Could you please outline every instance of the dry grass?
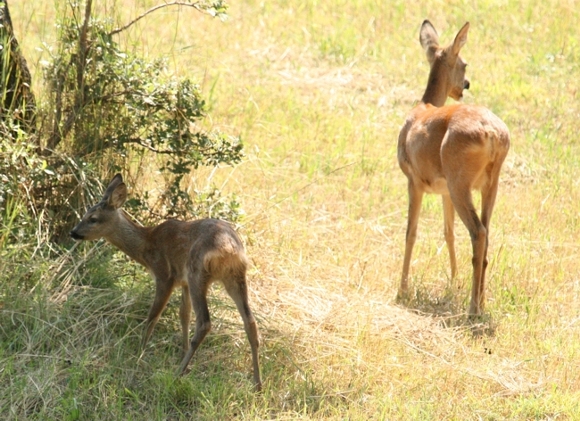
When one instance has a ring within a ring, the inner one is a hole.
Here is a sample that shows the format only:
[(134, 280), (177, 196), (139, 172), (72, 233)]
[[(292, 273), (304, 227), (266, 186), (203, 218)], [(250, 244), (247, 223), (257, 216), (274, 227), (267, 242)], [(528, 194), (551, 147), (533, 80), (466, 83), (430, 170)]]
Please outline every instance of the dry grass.
[[(157, 340), (170, 355), (157, 351), (148, 375), (157, 383), (147, 401), (124, 397), (131, 409), (160, 419), (186, 417), (187, 410), (154, 408), (169, 397), (203, 413), (243, 419), (577, 419), (580, 408), (580, 357), (579, 170), (577, 128), (580, 87), (580, 44), (575, 24), (580, 17), (574, 2), (525, 2), (521, 4), (442, 2), (407, 5), (402, 2), (287, 2), (263, 3), (249, 1), (231, 5), (229, 22), (223, 24), (188, 11), (166, 11), (125, 33), (124, 40), (154, 56), (167, 56), (177, 72), (201, 79), (212, 111), (208, 124), (244, 138), (247, 157), (237, 168), (223, 168), (213, 175), (213, 182), (238, 195), (247, 214), (242, 230), (252, 262), (250, 298), (262, 329), (265, 395), (255, 399), (226, 387), (229, 369), (234, 366), (233, 382), (250, 383), (241, 376), (249, 365), (248, 348), (235, 313), (228, 307), (218, 309), (216, 327), (191, 371), (202, 377), (198, 388), (184, 383), (164, 394), (165, 374), (174, 364), (175, 314), (163, 318), (167, 328), (156, 331)], [(396, 162), (396, 135), (406, 113), (421, 94), (428, 70), (418, 40), (418, 28), (424, 17), (429, 17), (447, 41), (466, 19), (473, 24), (464, 54), (473, 88), (464, 101), (489, 106), (509, 124), (513, 145), (501, 177), (499, 196), (492, 222), (487, 313), (480, 321), (469, 321), (464, 316), (470, 289), (471, 258), (468, 234), (459, 221), (456, 225), (460, 277), (451, 283), (442, 230), (442, 214), (439, 197), (425, 199), (412, 268), (413, 297), (408, 304), (397, 304), (394, 299), (401, 269), (407, 203), (405, 179)], [(95, 307), (79, 313), (78, 317), (130, 318), (136, 302), (130, 297), (106, 308)], [(40, 371), (14, 368), (14, 372), (26, 372), (26, 388), (36, 388), (38, 400), (51, 386)], [(138, 314), (128, 329), (104, 349), (113, 350), (118, 343), (133, 343)], [(20, 33), (27, 27), (28, 12), (15, 3), (13, 17)], [(156, 3), (148, 0), (137, 6), (125, 0), (130, 15)], [(111, 358), (127, 378), (140, 377), (121, 362)], [(204, 171), (192, 175), (192, 186), (207, 183)], [(221, 390), (211, 380), (214, 367), (223, 363), (225, 373), (216, 373)], [(96, 326), (68, 325), (78, 335)], [(98, 386), (95, 393), (103, 399), (110, 395)], [(242, 361), (232, 361), (227, 352), (234, 352)], [(74, 344), (81, 353), (91, 346)], [(133, 381), (127, 379), (127, 390), (135, 390)], [(142, 179), (143, 185), (154, 185), (154, 180)], [(107, 343), (106, 327), (100, 339)]]

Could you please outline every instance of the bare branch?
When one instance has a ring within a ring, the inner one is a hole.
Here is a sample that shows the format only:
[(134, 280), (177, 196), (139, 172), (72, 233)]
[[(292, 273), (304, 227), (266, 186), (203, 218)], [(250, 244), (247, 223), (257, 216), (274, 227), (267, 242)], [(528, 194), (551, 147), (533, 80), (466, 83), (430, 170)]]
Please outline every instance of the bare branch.
[(136, 144), (153, 152), (159, 154), (169, 154), (167, 155), (175, 154), (175, 152), (170, 150), (162, 150), (155, 148), (152, 146), (148, 144), (143, 142), (141, 139), (137, 139), (133, 138), (134, 139), (127, 140), (123, 143), (129, 143)]
[[(158, 149), (142, 141), (142, 139), (136, 138), (132, 138), (123, 142), (126, 143), (136, 144), (157, 154), (172, 155), (178, 155), (177, 151), (166, 149)], [(203, 153), (208, 154), (213, 149), (209, 147), (204, 148), (198, 147), (197, 150)]]
[(119, 28), (115, 29), (108, 34), (111, 36), (117, 34), (128, 28), (143, 18), (152, 13), (162, 8), (170, 6), (179, 6), (192, 7), (199, 11), (203, 13), (208, 13), (200, 6), (200, 2), (196, 2), (192, 3), (180, 1), (173, 1), (173, 2), (161, 4), (154, 7), (148, 10), (127, 24)]

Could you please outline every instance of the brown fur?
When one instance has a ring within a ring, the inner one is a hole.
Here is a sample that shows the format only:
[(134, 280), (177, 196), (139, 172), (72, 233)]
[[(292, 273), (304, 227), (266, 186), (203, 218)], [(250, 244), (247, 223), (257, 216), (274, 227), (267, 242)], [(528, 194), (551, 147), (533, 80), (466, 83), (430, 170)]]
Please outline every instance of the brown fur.
[[(154, 227), (143, 227), (135, 223), (121, 208), (127, 197), (127, 191), (121, 175), (117, 174), (110, 183), (101, 202), (89, 209), (77, 226), (71, 232), (71, 236), (78, 240), (90, 240), (104, 238), (146, 268), (156, 282), (156, 295), (148, 316), (142, 340), (142, 348), (144, 349), (161, 314), (166, 305), (173, 290), (178, 287), (182, 287), (182, 301), (180, 311), (184, 356), (178, 372), (183, 375), (192, 356), (211, 328), (210, 317), (206, 297), (210, 284), (215, 281), (221, 281), (234, 301), (242, 317), (247, 335), (251, 346), (255, 384), (257, 389), (261, 388), (258, 352), (259, 344), (257, 324), (249, 307), (246, 278), (247, 260), (241, 240), (228, 223), (214, 219), (204, 219), (187, 222), (175, 220), (168, 220)], [(189, 336), (189, 326), (192, 306), (196, 314), (196, 329), (190, 345)]]
[[(408, 179), (409, 206), (405, 253), (399, 296), (405, 296), (408, 292), (408, 275), (412, 251), (416, 237), (418, 219), (423, 193), (442, 194), (444, 209), (444, 233), (450, 256), (452, 278), (456, 275), (457, 269), (454, 246), (454, 215), (456, 211), (470, 232), (473, 249), (473, 277), (472, 294), (469, 314), (476, 315), (482, 312), (485, 300), (484, 293), (489, 226), (497, 192), (500, 170), (510, 146), (509, 132), (505, 124), (489, 110), (483, 107), (463, 104), (444, 105), (448, 96), (458, 100), (462, 98), (462, 91), (470, 86), (465, 76), (466, 64), (459, 55), (460, 50), (467, 41), (468, 23), (459, 31), (453, 43), (444, 48), (440, 47), (437, 33), (429, 21), (425, 21), (421, 27), (420, 41), (426, 52), (431, 68), (427, 86), (421, 102), (410, 112), (400, 132), (398, 142), (398, 162)], [(481, 220), (474, 207), (471, 190), (480, 190), (482, 195), (482, 207)]]

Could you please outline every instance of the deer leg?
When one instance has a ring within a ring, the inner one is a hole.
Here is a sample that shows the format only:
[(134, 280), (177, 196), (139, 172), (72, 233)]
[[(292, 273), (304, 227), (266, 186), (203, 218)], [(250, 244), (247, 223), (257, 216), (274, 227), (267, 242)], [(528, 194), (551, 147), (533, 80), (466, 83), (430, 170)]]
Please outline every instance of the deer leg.
[(182, 332), (182, 344), (184, 355), (189, 349), (189, 330), (191, 315), (192, 307), (190, 294), (188, 285), (184, 285), (182, 288), (182, 293), (180, 311), (179, 313), (180, 317)]
[(485, 278), (487, 266), (488, 264), (487, 253), (489, 241), (489, 232), (490, 220), (492, 215), (498, 188), (499, 170), (496, 175), (491, 177), (491, 183), (482, 190), (482, 204), (481, 221), (486, 230), (486, 236), (484, 256), (483, 258), (482, 279), (480, 283), (479, 304), (483, 310), (485, 299)]
[(156, 277), (156, 292), (154, 301), (150, 309), (142, 339), (141, 347), (144, 349), (150, 338), (154, 328), (158, 321), (172, 293), (172, 283), (170, 279), (162, 280)]
[(473, 264), (473, 275), (471, 301), (469, 311), (469, 315), (479, 315), (482, 311), (484, 284), (483, 273), (484, 267), (485, 253), (487, 245), (487, 231), (485, 227), (478, 216), (473, 203), (471, 192), (469, 186), (449, 186), (451, 199), (458, 214), (470, 233), (473, 251), (472, 266)]
[(484, 273), (487, 263), (485, 256), (487, 247), (487, 230), (483, 226), (475, 213), (472, 215), (473, 225), (477, 227), (470, 233), (472, 242), (473, 254), (472, 265), (473, 263), (473, 272), (472, 293), (469, 314), (472, 315), (480, 315), (483, 310), (485, 298), (485, 286)]
[(228, 293), (235, 303), (243, 321), (245, 330), (251, 347), (253, 366), (253, 377), (256, 390), (261, 390), (262, 385), (260, 376), (259, 359), (259, 337), (257, 324), (249, 306), (248, 297), (247, 284), (243, 273), (228, 280), (224, 280), (224, 285)]
[(189, 287), (191, 302), (196, 318), (196, 326), (194, 335), (189, 348), (184, 357), (176, 374), (179, 376), (183, 375), (192, 357), (211, 329), (211, 321), (206, 297), (209, 284), (209, 276), (198, 273), (190, 274)]
[(448, 250), (450, 259), (451, 271), (451, 279), (455, 279), (457, 272), (457, 267), (455, 250), (454, 245), (454, 222), (455, 210), (453, 204), (449, 195), (443, 195), (444, 225), (444, 235)]
[(403, 297), (407, 295), (408, 291), (408, 276), (412, 252), (416, 240), (418, 221), (421, 207), (423, 192), (420, 190), (409, 180), (408, 187), (409, 204), (408, 211), (408, 220), (406, 234), (405, 252), (401, 282), (398, 294), (399, 297)]

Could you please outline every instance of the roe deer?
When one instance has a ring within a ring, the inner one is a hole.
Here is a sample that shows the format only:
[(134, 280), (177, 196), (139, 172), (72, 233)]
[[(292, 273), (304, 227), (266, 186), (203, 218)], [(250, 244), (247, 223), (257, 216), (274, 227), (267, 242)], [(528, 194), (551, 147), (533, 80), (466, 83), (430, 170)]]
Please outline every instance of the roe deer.
[[(462, 98), (464, 89), (469, 89), (469, 82), (465, 77), (466, 64), (458, 54), (466, 42), (469, 22), (462, 27), (451, 44), (444, 48), (439, 46), (438, 34), (430, 22), (425, 20), (420, 29), (420, 42), (426, 53), (430, 68), (427, 86), (420, 103), (410, 112), (400, 132), (398, 140), (398, 160), (400, 167), (407, 177), (409, 202), (404, 261), (399, 296), (405, 296), (408, 292), (408, 275), (412, 251), (416, 238), (418, 220), (423, 193), (435, 193), (443, 196), (444, 236), (449, 250), (452, 278), (456, 276), (457, 268), (454, 246), (454, 210), (458, 213), (470, 234), (473, 251), (473, 279), (469, 315), (481, 315), (485, 301), (485, 273), (488, 262), (487, 256), (489, 225), (497, 193), (500, 170), (510, 146), (510, 136), (507, 126), (487, 108), (463, 104), (444, 105), (448, 96), (458, 101)], [(477, 214), (473, 202), (471, 190), (481, 190), (481, 220)]]
[[(210, 330), (211, 324), (207, 301), (208, 288), (213, 281), (221, 280), (228, 294), (232, 297), (243, 320), (244, 326), (251, 348), (253, 364), (253, 376), (256, 389), (261, 390), (258, 352), (259, 344), (257, 324), (249, 306), (246, 279), (247, 260), (241, 240), (228, 223), (214, 219), (204, 219), (188, 222), (168, 220), (155, 227), (143, 227), (136, 224), (121, 208), (127, 197), (127, 189), (121, 175), (117, 174), (109, 184), (101, 201), (89, 209), (70, 234), (75, 240), (93, 240), (104, 238), (147, 269), (156, 282), (155, 298), (148, 315), (141, 345), (144, 349), (160, 316), (168, 301), (173, 290), (178, 287), (182, 288), (180, 315), (184, 356), (177, 373), (182, 376), (196, 350)], [(188, 338), (192, 304), (196, 317), (196, 327), (191, 346)]]

